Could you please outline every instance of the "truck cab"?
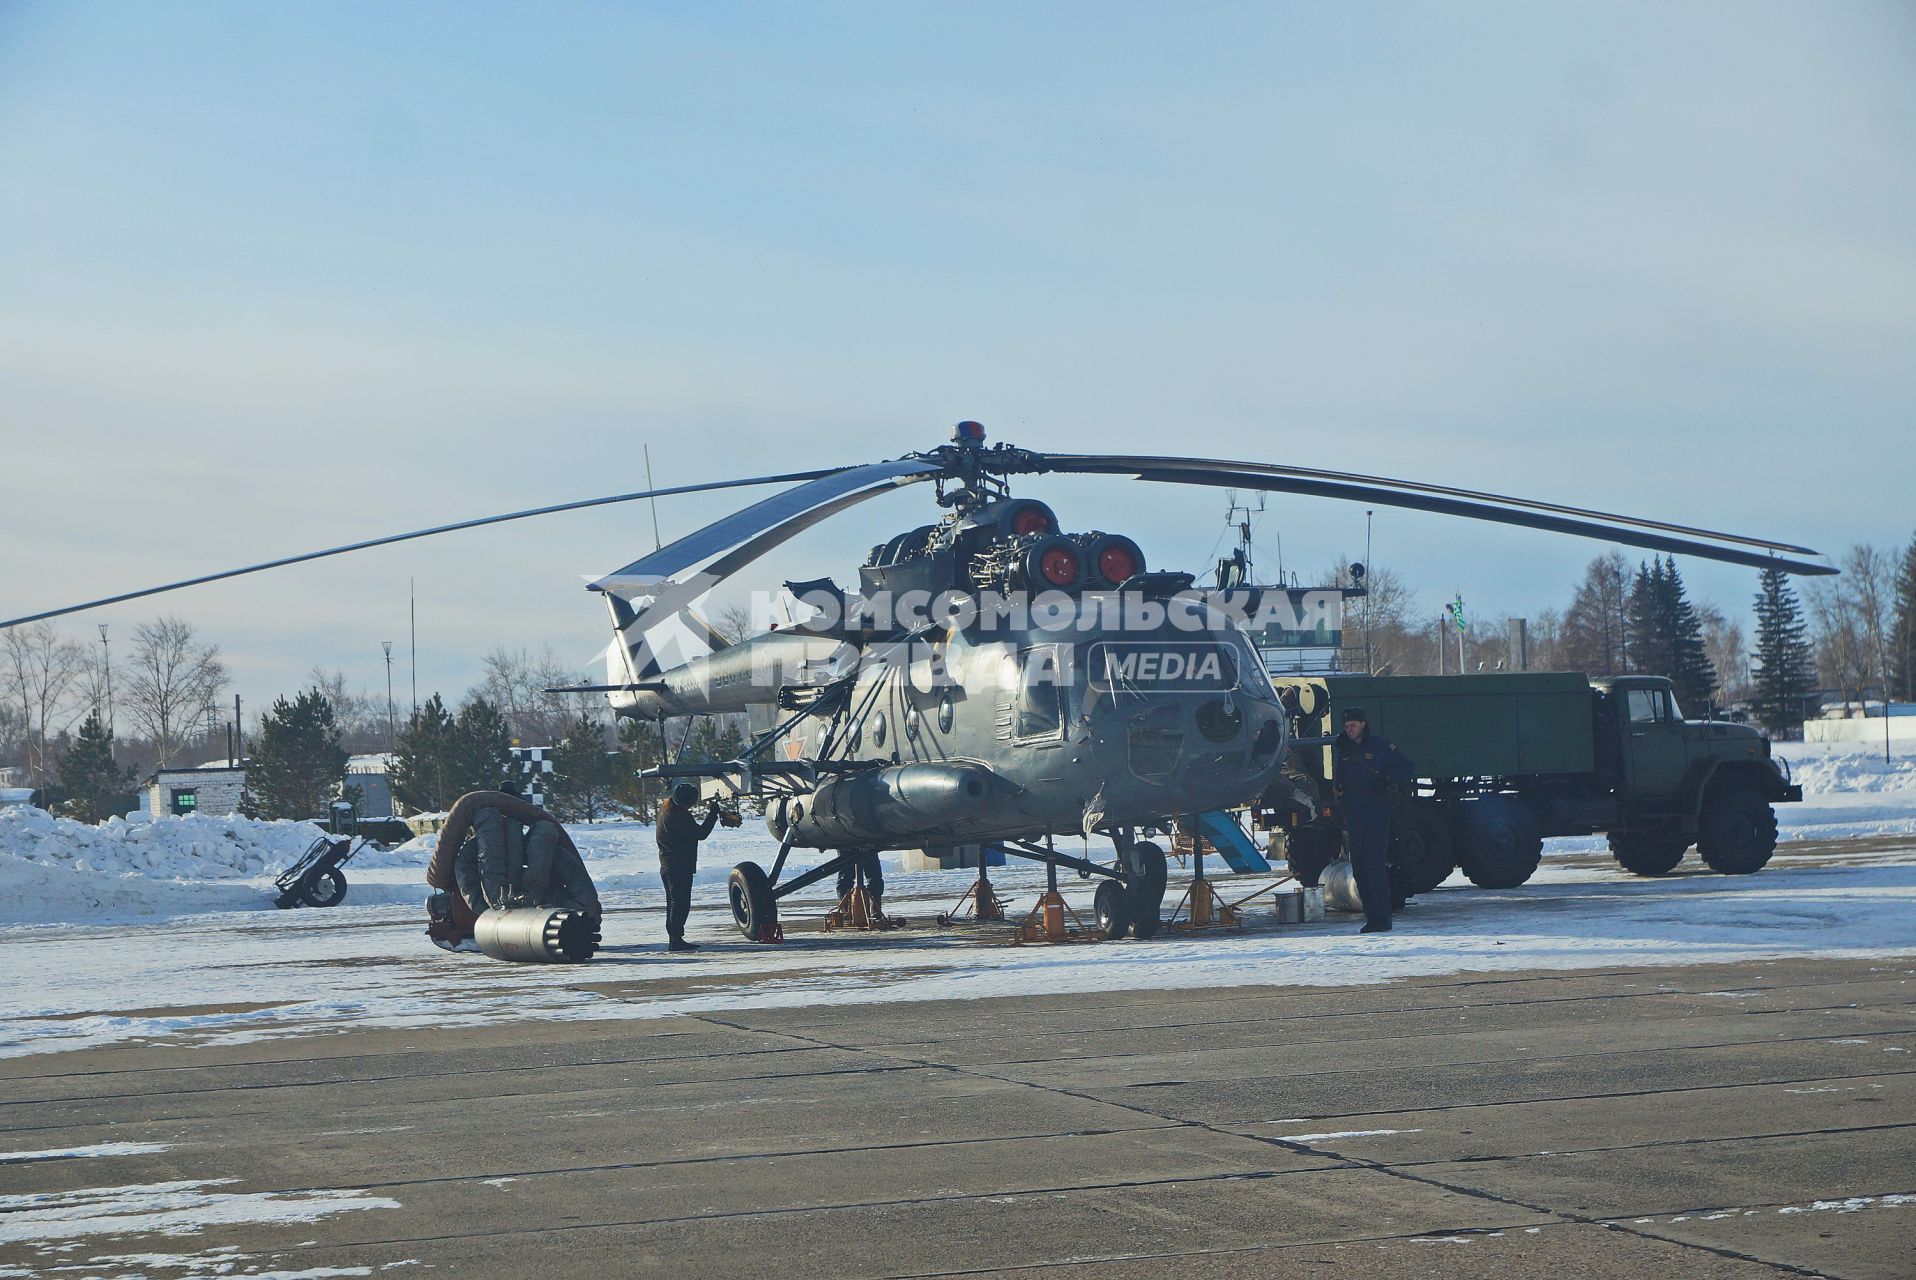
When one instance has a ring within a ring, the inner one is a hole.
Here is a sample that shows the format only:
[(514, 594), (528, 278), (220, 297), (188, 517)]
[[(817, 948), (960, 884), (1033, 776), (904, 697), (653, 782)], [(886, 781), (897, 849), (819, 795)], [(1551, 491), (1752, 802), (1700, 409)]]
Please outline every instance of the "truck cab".
[[(1802, 793), (1773, 758), (1768, 740), (1747, 725), (1684, 718), (1668, 678), (1644, 675), (1592, 679), (1598, 739), (1614, 734), (1615, 757), (1600, 740), (1599, 759), (1611, 764), (1618, 814), (1608, 828), (1613, 851), (1626, 868), (1654, 875), (1671, 868), (1690, 843), (1699, 843), (1709, 864), (1719, 870), (1757, 870), (1773, 848), (1775, 824), (1770, 804), (1801, 801)], [(1740, 815), (1734, 822), (1723, 815), (1732, 811)], [(1757, 846), (1765, 846), (1758, 861)]]

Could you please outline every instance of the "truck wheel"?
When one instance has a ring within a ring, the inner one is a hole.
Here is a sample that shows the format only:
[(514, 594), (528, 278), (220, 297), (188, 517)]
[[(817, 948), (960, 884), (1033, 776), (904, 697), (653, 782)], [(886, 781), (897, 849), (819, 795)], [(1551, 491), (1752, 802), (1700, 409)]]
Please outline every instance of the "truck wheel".
[(1666, 875), (1680, 863), (1687, 848), (1687, 842), (1681, 836), (1665, 832), (1610, 832), (1607, 838), (1611, 853), (1620, 866), (1636, 875), (1650, 877)]
[(743, 862), (734, 867), (728, 880), (728, 899), (736, 925), (748, 940), (764, 941), (766, 928), (777, 921), (777, 908), (770, 881), (765, 871), (757, 863)]
[(1478, 888), (1505, 889), (1523, 885), (1534, 873), (1541, 859), (1542, 841), (1535, 815), (1519, 800), (1512, 796), (1494, 795), (1467, 801), (1459, 806), (1458, 831), (1461, 847), (1459, 859), (1463, 872)]
[(306, 881), (299, 891), (300, 897), (307, 905), (317, 908), (327, 908), (335, 906), (343, 900), (347, 891), (347, 882), (344, 873), (335, 867), (316, 874)]
[(1124, 887), (1114, 880), (1105, 879), (1100, 882), (1094, 895), (1094, 906), (1096, 917), (1106, 940), (1122, 940), (1130, 931), (1130, 918), (1128, 912), (1127, 895)]
[(1456, 865), (1450, 828), (1441, 808), (1426, 802), (1418, 802), (1411, 805), (1403, 821), (1396, 826), (1391, 843), (1390, 858), (1394, 873), (1401, 868), (1404, 890), (1409, 896), (1430, 891), (1447, 879)]
[(1710, 789), (1700, 821), (1697, 844), (1700, 857), (1711, 869), (1723, 874), (1740, 875), (1751, 874), (1763, 869), (1775, 851), (1778, 827), (1773, 809), (1754, 788), (1741, 784), (1730, 784)]
[(1167, 862), (1163, 850), (1153, 842), (1138, 841), (1124, 851), (1123, 860), (1130, 879), (1127, 884), (1126, 905), (1132, 931), (1139, 939), (1149, 939), (1157, 933), (1161, 924), (1160, 910), (1167, 880)]
[(1286, 838), (1286, 858), (1289, 872), (1303, 887), (1317, 887), (1324, 870), (1339, 856), (1340, 850), (1336, 832), (1297, 827), (1288, 832)]

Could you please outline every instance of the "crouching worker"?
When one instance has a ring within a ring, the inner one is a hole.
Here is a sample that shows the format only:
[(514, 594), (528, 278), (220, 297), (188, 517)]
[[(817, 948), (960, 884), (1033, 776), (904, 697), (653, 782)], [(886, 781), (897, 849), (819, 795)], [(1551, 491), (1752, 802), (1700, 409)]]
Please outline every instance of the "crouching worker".
[(702, 819), (693, 817), (693, 809), (698, 800), (698, 789), (690, 783), (678, 783), (661, 806), (656, 825), (656, 839), (659, 853), (661, 878), (666, 898), (666, 926), (671, 952), (697, 951), (696, 945), (685, 941), (684, 930), (689, 915), (691, 888), (696, 871), (699, 842), (710, 836), (721, 811), (716, 801), (709, 803)]

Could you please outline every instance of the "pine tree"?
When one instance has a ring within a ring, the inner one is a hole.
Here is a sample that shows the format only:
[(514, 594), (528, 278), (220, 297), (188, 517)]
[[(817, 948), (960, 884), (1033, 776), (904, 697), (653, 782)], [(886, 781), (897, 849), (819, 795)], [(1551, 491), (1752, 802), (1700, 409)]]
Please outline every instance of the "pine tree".
[(628, 816), (649, 822), (665, 790), (660, 779), (638, 777), (639, 771), (662, 764), (664, 757), (661, 735), (657, 727), (646, 721), (627, 719), (620, 722), (618, 730), (619, 751), (612, 797), (614, 805)]
[(1755, 675), (1755, 709), (1761, 723), (1773, 732), (1799, 727), (1804, 717), (1806, 696), (1814, 689), (1814, 666), (1800, 604), (1786, 574), (1779, 567), (1761, 570), (1761, 588), (1755, 602), (1757, 659), (1759, 668)]
[(1673, 681), (1679, 707), (1690, 708), (1689, 714), (1703, 715), (1712, 704), (1717, 687), (1717, 677), (1705, 640), (1701, 616), (1689, 599), (1673, 557), (1666, 557), (1663, 576), (1664, 608), (1669, 631), (1667, 639), (1670, 656), (1669, 674)]
[(743, 736), (737, 724), (725, 719), (705, 717), (699, 719), (684, 741), (679, 756), (688, 761), (723, 761), (736, 759), (744, 747)]
[(493, 790), (517, 793), (519, 789), (509, 724), (497, 706), (484, 697), (473, 697), (458, 713), (454, 738), (453, 774), (458, 790), (453, 798), (471, 791)]
[(330, 701), (315, 688), (290, 701), (277, 698), (264, 721), (247, 770), (247, 787), (262, 818), (308, 819), (323, 815), (327, 805), (338, 796), (348, 759)]
[(113, 737), (106, 731), (96, 713), (88, 716), (72, 744), (59, 759), (60, 779), (69, 796), (64, 807), (67, 816), (95, 825), (129, 808), (129, 793), (133, 791), (134, 777), (131, 767), (121, 768), (115, 763)]
[(1916, 536), (1911, 541), (1903, 556), (1896, 580), (1893, 628), (1891, 632), (1889, 662), (1891, 687), (1894, 698), (1905, 701), (1916, 699)]
[(438, 693), (434, 693), (415, 715), (396, 743), (392, 783), (396, 800), (415, 812), (441, 812), (448, 809), (460, 793), (456, 760), (458, 735), (457, 726)]
[(1670, 637), (1669, 598), (1663, 566), (1658, 560), (1640, 565), (1625, 601), (1625, 623), (1627, 639), (1627, 671), (1648, 674), (1670, 674), (1672, 664)]
[(610, 812), (621, 756), (607, 748), (605, 726), (597, 718), (582, 714), (568, 724), (566, 733), (553, 748), (553, 770), (547, 789), (549, 809), (562, 820), (596, 821)]

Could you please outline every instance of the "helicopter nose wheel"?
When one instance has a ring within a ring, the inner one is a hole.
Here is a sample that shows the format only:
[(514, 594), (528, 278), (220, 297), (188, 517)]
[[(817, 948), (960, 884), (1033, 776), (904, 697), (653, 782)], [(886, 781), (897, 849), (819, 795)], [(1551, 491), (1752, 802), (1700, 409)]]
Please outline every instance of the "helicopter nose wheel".
[(1127, 936), (1131, 928), (1127, 890), (1116, 880), (1105, 879), (1100, 882), (1094, 896), (1094, 907), (1097, 920), (1106, 940), (1118, 940)]
[(734, 867), (728, 881), (728, 900), (735, 923), (747, 940), (759, 942), (783, 941), (783, 933), (778, 920), (776, 900), (768, 874), (757, 863), (743, 862)]

